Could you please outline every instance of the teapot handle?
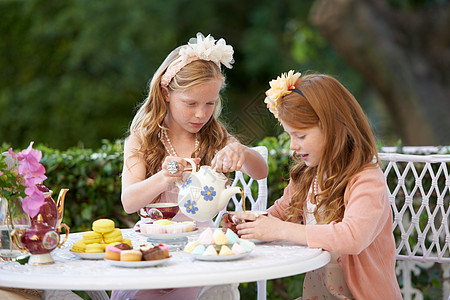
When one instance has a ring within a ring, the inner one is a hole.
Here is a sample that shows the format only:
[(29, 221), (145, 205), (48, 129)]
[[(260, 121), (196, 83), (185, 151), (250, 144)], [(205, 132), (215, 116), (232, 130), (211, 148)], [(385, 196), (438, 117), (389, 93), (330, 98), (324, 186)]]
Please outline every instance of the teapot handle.
[(192, 173), (196, 173), (197, 171), (197, 166), (196, 164), (192, 158), (182, 158), (186, 161), (191, 164), (192, 169)]
[(70, 230), (69, 226), (65, 224), (61, 224), (57, 229), (58, 229), (58, 233), (61, 233), (62, 232), (62, 228), (65, 228), (65, 237), (63, 241), (58, 244), (58, 248), (60, 248), (67, 240), (69, 236)]
[(22, 250), (29, 251), (20, 241), (21, 241), (21, 238), (24, 233), (24, 230), (20, 229), (14, 229), (11, 233), (11, 238), (12, 242), (16, 245), (18, 249), (24, 251)]

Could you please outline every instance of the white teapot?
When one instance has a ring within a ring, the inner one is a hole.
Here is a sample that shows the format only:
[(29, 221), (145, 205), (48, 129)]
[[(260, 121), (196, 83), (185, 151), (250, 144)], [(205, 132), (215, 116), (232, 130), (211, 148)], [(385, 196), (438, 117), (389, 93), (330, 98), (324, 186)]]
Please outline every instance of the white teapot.
[(192, 174), (181, 184), (177, 184), (180, 190), (178, 196), (178, 205), (182, 213), (190, 218), (200, 222), (211, 220), (216, 215), (223, 209), (224, 209), (233, 194), (244, 193), (240, 187), (224, 187), (228, 179), (222, 173), (218, 173), (209, 166), (201, 166), (199, 171), (196, 171), (196, 165), (192, 159), (186, 158), (184, 159), (192, 165)]

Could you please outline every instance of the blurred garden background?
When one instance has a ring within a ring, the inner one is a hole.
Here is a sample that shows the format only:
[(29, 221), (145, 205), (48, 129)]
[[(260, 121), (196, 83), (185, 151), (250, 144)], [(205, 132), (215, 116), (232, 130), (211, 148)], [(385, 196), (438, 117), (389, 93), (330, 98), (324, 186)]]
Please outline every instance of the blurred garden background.
[[(275, 1), (205, 0), (171, 0), (99, 1), (77, 0), (56, 1), (40, 0), (0, 0), (0, 150), (26, 148), (32, 140), (44, 154), (43, 161), (47, 169), (47, 185), (57, 192), (64, 187), (71, 189), (66, 198), (65, 222), (75, 231), (88, 230), (93, 218), (110, 217), (122, 227), (129, 226), (137, 220), (137, 215), (125, 215), (120, 202), (120, 172), (122, 165), (122, 143), (136, 108), (146, 96), (149, 80), (168, 53), (200, 32), (224, 39), (234, 47), (235, 64), (231, 70), (225, 70), (228, 85), (223, 94), (225, 99), (222, 122), (248, 146), (265, 145), (270, 149), (269, 203), (277, 199), (286, 183), (289, 165), (288, 140), (281, 132), (281, 128), (264, 104), (264, 94), (271, 79), (291, 69), (304, 73), (319, 72), (334, 76), (354, 94), (369, 118), (379, 145), (395, 146), (450, 145), (450, 2), (443, 0), (279, 0)], [(300, 296), (300, 278), (294, 277), (269, 282), (269, 299), (290, 299)], [(433, 299), (436, 288), (427, 274), (422, 286)], [(254, 291), (241, 284), (241, 299), (254, 299)]]

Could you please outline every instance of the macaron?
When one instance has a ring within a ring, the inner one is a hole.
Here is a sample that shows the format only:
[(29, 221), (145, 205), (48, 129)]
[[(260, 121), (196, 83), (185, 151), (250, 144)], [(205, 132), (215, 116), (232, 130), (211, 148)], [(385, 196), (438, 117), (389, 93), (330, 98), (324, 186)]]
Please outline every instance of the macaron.
[(114, 230), (115, 226), (115, 222), (109, 219), (99, 219), (95, 221), (94, 221), (92, 225), (92, 229), (96, 232), (101, 233), (108, 233)]
[(72, 245), (71, 251), (79, 253), (84, 253), (86, 249), (86, 245), (81, 238), (80, 240), (79, 240)]
[(131, 240), (132, 239), (125, 238), (120, 242), (123, 243), (130, 245), (129, 246), (133, 247)]
[(104, 245), (103, 245), (99, 243), (94, 243), (86, 245), (86, 253), (101, 253), (105, 251)]
[(84, 233), (83, 234), (83, 242), (86, 244), (98, 243), (102, 242), (103, 237), (101, 236), (103, 235), (94, 231), (89, 231)]
[(118, 228), (116, 228), (109, 232), (103, 234), (103, 239), (107, 245), (108, 244), (115, 242), (118, 242), (123, 240), (123, 236), (121, 230)]

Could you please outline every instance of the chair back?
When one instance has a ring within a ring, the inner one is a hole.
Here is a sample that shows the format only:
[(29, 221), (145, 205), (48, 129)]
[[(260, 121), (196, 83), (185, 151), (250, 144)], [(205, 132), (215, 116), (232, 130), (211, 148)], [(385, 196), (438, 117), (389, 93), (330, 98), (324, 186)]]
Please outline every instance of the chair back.
[(433, 267), (435, 263), (440, 263), (443, 300), (449, 298), (450, 288), (450, 232), (449, 228), (450, 222), (450, 155), (412, 155), (392, 153), (379, 153), (389, 192), (389, 199), (393, 213), (393, 229), (396, 240), (397, 275), (401, 277), (402, 287), (402, 292), (404, 299), (423, 299), (422, 292), (418, 289), (412, 286), (411, 277), (420, 275), (420, 269), (428, 269)]

